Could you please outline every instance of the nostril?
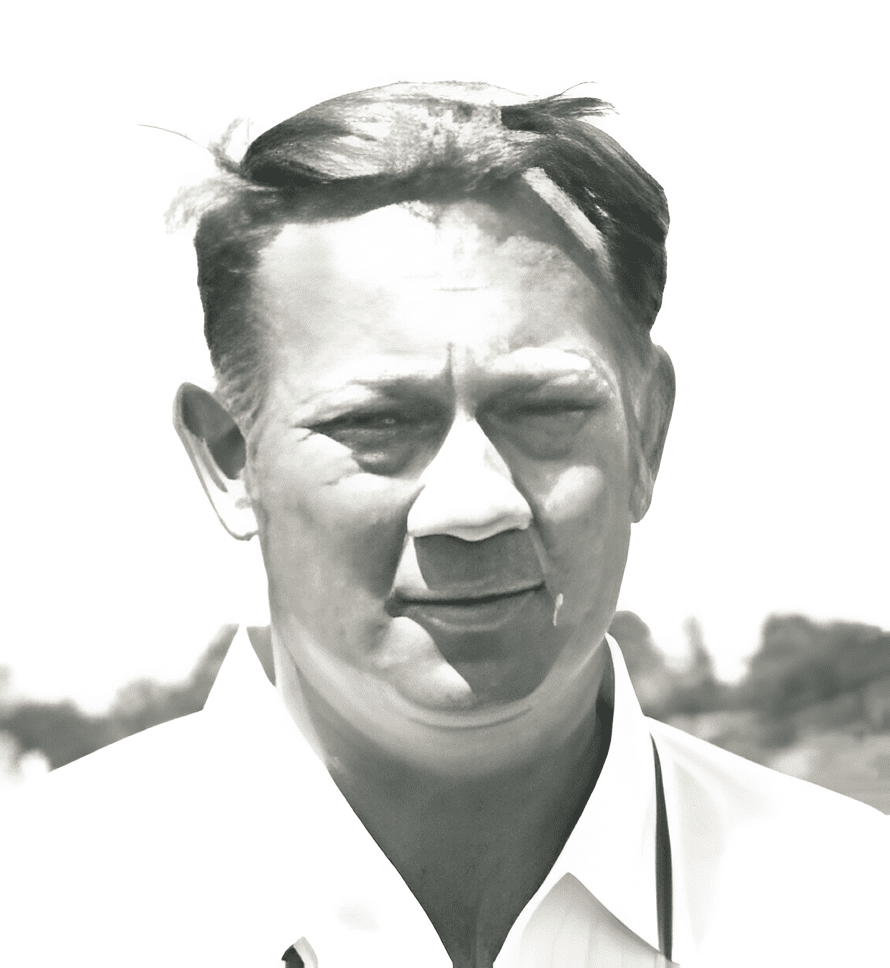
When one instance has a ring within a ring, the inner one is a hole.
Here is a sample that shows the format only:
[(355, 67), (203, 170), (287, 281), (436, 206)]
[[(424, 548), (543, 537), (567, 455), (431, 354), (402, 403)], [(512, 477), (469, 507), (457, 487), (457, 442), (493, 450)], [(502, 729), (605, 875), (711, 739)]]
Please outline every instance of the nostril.
[(529, 522), (508, 517), (504, 517), (479, 526), (468, 526), (452, 525), (444, 530), (429, 532), (429, 534), (440, 534), (454, 537), (465, 542), (479, 543), (509, 530), (525, 530), (528, 526)]
[(424, 538), (430, 536), (450, 536), (468, 542), (479, 542), (509, 530), (525, 530), (530, 526), (531, 517), (522, 515), (498, 517), (479, 524), (470, 524), (460, 521), (441, 520), (426, 522), (408, 520), (408, 535), (413, 538)]
[(531, 524), (532, 513), (528, 504), (510, 480), (494, 475), (486, 477), (466, 478), (462, 482), (439, 480), (431, 482), (420, 492), (409, 513), (407, 522), (409, 535), (416, 538), (432, 535), (449, 535), (467, 541), (479, 541), (504, 531), (513, 529), (524, 530)]

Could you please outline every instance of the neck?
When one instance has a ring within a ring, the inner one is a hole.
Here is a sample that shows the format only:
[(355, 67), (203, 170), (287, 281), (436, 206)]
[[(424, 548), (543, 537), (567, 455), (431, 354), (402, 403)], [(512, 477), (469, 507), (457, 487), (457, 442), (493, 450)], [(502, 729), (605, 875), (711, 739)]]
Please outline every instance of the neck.
[(312, 727), (319, 750), (341, 792), (422, 905), (457, 967), (491, 965), (513, 923), (549, 873), (585, 805), (601, 771), (610, 741), (614, 687), (611, 663), (607, 663), (591, 689), (587, 712), (562, 730), (552, 730), (528, 748), (527, 755), (488, 770), (442, 771), (437, 764), (404, 759), (359, 731), (305, 682), (301, 690), (303, 715)]

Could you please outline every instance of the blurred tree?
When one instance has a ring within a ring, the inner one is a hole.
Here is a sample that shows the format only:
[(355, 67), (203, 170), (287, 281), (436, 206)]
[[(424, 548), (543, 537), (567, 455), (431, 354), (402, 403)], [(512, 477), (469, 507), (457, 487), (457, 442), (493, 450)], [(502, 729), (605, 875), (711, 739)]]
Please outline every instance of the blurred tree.
[(48, 703), (29, 701), (17, 705), (0, 717), (0, 730), (12, 736), (21, 755), (40, 750), (47, 758), (52, 768), (58, 767), (81, 757), (119, 738), (111, 722), (106, 717), (86, 715), (71, 701)]
[(770, 616), (763, 627), (760, 647), (750, 660), (747, 674), (738, 689), (740, 704), (756, 712), (764, 724), (772, 724), (774, 745), (785, 745), (801, 732), (810, 733), (828, 729), (867, 732), (882, 728), (884, 718), (880, 703), (880, 684), (890, 677), (890, 633), (861, 623), (843, 622), (819, 623), (800, 615)]
[(669, 700), (664, 711), (666, 716), (692, 716), (719, 711), (731, 705), (731, 688), (717, 680), (712, 656), (707, 648), (700, 623), (695, 617), (689, 617), (684, 626), (689, 647), (689, 656), (685, 668), (676, 675)]

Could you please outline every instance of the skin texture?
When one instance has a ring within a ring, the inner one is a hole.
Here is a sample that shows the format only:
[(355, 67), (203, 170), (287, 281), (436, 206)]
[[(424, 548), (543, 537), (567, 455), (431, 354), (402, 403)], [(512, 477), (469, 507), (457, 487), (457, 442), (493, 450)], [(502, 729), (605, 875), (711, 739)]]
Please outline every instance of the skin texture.
[(260, 419), (246, 432), (246, 464), (231, 464), (233, 422), (194, 387), (182, 397), (181, 433), (224, 522), (251, 516), (259, 533), (269, 584), (275, 678), (286, 705), (321, 754), (342, 791), (422, 903), (456, 965), (490, 965), (518, 913), (552, 866), (599, 773), (608, 745), (610, 668), (602, 642), (616, 605), (632, 523), (646, 511), (669, 417), (671, 394), (664, 358), (641, 344), (607, 280), (584, 272), (522, 209), (501, 199), (496, 206), (476, 201), (428, 206), (392, 206), (346, 221), (287, 226), (262, 255), (253, 290), (266, 331), (271, 374)]

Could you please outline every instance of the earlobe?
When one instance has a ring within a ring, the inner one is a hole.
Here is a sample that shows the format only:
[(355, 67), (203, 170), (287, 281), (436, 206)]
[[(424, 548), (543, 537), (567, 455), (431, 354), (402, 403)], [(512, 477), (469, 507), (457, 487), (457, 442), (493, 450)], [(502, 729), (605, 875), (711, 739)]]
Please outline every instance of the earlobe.
[(222, 524), (231, 535), (240, 540), (250, 540), (257, 532), (256, 520), (244, 482), (243, 472), (245, 464), (245, 441), (240, 429), (232, 417), (210, 393), (192, 384), (185, 383), (178, 390), (174, 404), (173, 420), (175, 428), (190, 458), (203, 487)]
[(654, 357), (649, 379), (641, 400), (638, 413), (639, 447), (637, 477), (631, 498), (631, 512), (635, 524), (644, 517), (649, 508), (669, 426), (675, 397), (675, 376), (673, 366), (669, 356), (660, 346), (653, 346)]

